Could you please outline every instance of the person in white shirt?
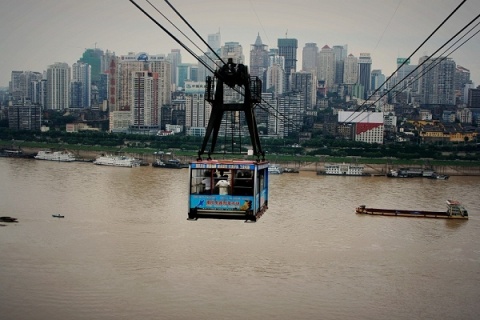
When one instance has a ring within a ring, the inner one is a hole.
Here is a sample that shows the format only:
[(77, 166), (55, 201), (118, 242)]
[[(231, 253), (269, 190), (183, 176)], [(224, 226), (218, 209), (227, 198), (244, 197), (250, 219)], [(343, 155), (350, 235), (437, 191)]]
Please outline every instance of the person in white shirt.
[(223, 180), (219, 180), (216, 184), (215, 187), (218, 187), (219, 191), (219, 195), (228, 195), (229, 191), (230, 184), (227, 180), (221, 179)]

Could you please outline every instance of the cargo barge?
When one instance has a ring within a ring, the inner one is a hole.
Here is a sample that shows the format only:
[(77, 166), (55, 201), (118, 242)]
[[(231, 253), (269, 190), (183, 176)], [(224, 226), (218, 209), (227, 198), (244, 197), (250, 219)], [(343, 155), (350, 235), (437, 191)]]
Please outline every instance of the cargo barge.
[(457, 219), (468, 219), (468, 211), (462, 206), (460, 202), (453, 200), (446, 200), (447, 207), (447, 211), (435, 211), (413, 210), (390, 209), (368, 208), (364, 205), (362, 205), (356, 208), (356, 213), (359, 214), (380, 215), (385, 216), (417, 217), (430, 218)]

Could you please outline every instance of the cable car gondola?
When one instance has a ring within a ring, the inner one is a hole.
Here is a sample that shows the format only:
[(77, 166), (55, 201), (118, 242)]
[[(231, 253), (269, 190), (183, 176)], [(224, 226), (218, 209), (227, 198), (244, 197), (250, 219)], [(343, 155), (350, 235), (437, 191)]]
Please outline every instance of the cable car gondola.
[[(212, 110), (204, 139), (196, 161), (189, 163), (189, 202), (188, 219), (195, 220), (202, 218), (219, 219), (235, 219), (249, 221), (256, 221), (268, 209), (268, 168), (269, 164), (261, 147), (253, 108), (255, 104), (261, 102), (261, 80), (256, 77), (250, 77), (246, 66), (234, 63), (230, 58), (227, 63), (214, 73), (214, 77), (207, 77), (205, 100), (212, 104)], [(225, 111), (234, 112), (244, 111), (252, 146), (252, 154), (257, 160), (212, 160), (211, 156), (214, 152), (222, 119)], [(244, 98), (243, 103), (224, 103), (224, 85), (234, 89), (239, 88)], [(211, 138), (210, 147), (207, 160), (201, 159)]]

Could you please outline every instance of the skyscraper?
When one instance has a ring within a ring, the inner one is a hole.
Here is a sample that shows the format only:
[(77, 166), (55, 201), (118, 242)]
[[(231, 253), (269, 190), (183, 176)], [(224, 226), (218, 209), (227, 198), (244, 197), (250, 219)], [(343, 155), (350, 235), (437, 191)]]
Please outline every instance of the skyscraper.
[(56, 63), (47, 67), (47, 102), (46, 109), (53, 110), (63, 110), (69, 108), (70, 98), (70, 92), (71, 70), (67, 63)]
[(279, 38), (277, 42), (278, 46), (278, 54), (284, 57), (285, 61), (285, 65), (284, 67), (287, 79), (286, 83), (286, 87), (287, 91), (291, 89), (289, 83), (291, 74), (296, 71), (297, 57), (298, 40), (291, 38)]
[(159, 129), (160, 119), (160, 101), (159, 96), (161, 91), (159, 77), (158, 73), (146, 71), (139, 71), (134, 73), (131, 99), (132, 119), (131, 125), (135, 128), (141, 130)]
[(256, 39), (255, 44), (251, 45), (250, 56), (250, 76), (254, 76), (259, 77), (263, 82), (264, 78), (264, 74), (268, 67), (269, 63), (269, 57), (268, 46), (263, 44), (259, 34), (258, 34)]
[(335, 53), (332, 48), (327, 45), (325, 45), (320, 51), (318, 55), (317, 66), (317, 77), (319, 81), (324, 81), (326, 87), (328, 91), (334, 90), (335, 86), (336, 66)]
[[(218, 54), (220, 49), (221, 43), (221, 37), (220, 30), (219, 32), (212, 34), (208, 34), (207, 43), (213, 50), (214, 52)], [(208, 49), (207, 52), (210, 52), (210, 49)]]
[(316, 75), (312, 72), (300, 71), (302, 72), (296, 72), (292, 74), (292, 91), (301, 92), (303, 100), (303, 104), (306, 110), (312, 109), (316, 104)]
[(92, 48), (94, 49), (86, 49), (83, 54), (81, 58), (77, 61), (80, 62), (85, 63), (90, 65), (91, 67), (91, 81), (93, 84), (97, 84), (100, 79), (100, 75), (106, 70), (102, 70), (102, 58), (104, 54), (103, 50), (96, 48)]
[(233, 62), (233, 63), (240, 64), (244, 64), (245, 59), (243, 53), (243, 49), (239, 42), (226, 42), (225, 45), (220, 48), (220, 56), (226, 63), (229, 58), (232, 58)]
[(352, 85), (357, 83), (358, 79), (358, 58), (353, 55), (354, 54), (349, 54), (346, 58), (344, 62), (344, 68), (343, 83), (348, 85)]
[(35, 92), (34, 84), (42, 80), (42, 74), (38, 72), (26, 71), (11, 71), (11, 80), (9, 86), (9, 91), (12, 97), (12, 101), (20, 101), (29, 100), (33, 102), (35, 101), (34, 90)]
[(317, 74), (317, 59), (319, 50), (316, 43), (306, 43), (305, 46), (302, 51), (302, 71), (314, 72), (314, 74)]
[(422, 65), (421, 64), (429, 58), (424, 56), (420, 58), (419, 63), (421, 66), (419, 72), (422, 76), (418, 79), (419, 87), (420, 103), (428, 105), (455, 105), (455, 76), (456, 64), (451, 58), (441, 57), (431, 59)]
[(370, 93), (371, 83), (371, 68), (372, 60), (370, 54), (371, 53), (360, 53), (360, 56), (358, 60), (359, 69), (359, 73), (358, 84), (360, 84), (363, 88), (363, 96), (359, 97), (360, 98), (365, 99), (367, 98), (369, 93)]
[(177, 71), (177, 66), (182, 63), (182, 59), (180, 49), (173, 49), (172, 48), (171, 53), (168, 54), (167, 59), (171, 64), (171, 71), (172, 69), (171, 76), (171, 84), (176, 84), (177, 82), (177, 74), (176, 69)]
[(336, 84), (340, 84), (344, 82), (343, 79), (344, 72), (343, 67), (344, 69), (344, 62), (347, 56), (348, 52), (348, 46), (346, 45), (336, 45), (332, 47), (335, 54), (336, 68), (335, 82)]
[(70, 107), (75, 108), (86, 108), (91, 106), (91, 67), (88, 63), (78, 62), (72, 65), (72, 71), (71, 94), (71, 100)]

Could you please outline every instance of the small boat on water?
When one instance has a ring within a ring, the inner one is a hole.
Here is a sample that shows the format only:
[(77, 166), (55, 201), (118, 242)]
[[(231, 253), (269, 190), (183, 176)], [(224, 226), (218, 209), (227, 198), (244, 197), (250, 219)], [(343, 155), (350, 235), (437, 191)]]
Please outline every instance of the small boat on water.
[(140, 162), (136, 159), (131, 157), (126, 156), (122, 156), (102, 155), (92, 162), (97, 165), (113, 166), (122, 167), (136, 167), (140, 166)]
[(454, 219), (468, 219), (468, 212), (461, 204), (461, 203), (455, 200), (446, 200), (447, 207), (447, 211), (436, 211), (414, 210), (390, 209), (369, 208), (364, 205), (362, 205), (356, 208), (356, 213), (359, 214), (377, 215), (388, 216), (415, 217), (435, 218)]
[(64, 215), (56, 214), (52, 214), (52, 217), (57, 218), (64, 218)]
[(15, 218), (7, 216), (2, 216), (4, 217), (0, 217), (0, 222), (16, 223), (18, 222), (17, 218)]
[(56, 161), (63, 162), (71, 162), (76, 160), (75, 155), (70, 152), (66, 151), (56, 151), (44, 150), (40, 150), (34, 158), (40, 160)]

